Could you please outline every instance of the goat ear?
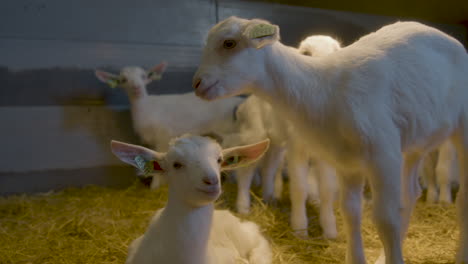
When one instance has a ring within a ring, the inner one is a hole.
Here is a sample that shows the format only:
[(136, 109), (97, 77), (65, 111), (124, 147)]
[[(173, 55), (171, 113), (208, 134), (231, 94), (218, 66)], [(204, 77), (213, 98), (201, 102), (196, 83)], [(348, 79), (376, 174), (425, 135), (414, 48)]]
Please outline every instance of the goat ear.
[(111, 88), (116, 88), (120, 81), (120, 76), (107, 72), (99, 70), (95, 70), (95, 74), (98, 79), (103, 82), (108, 84)]
[(230, 148), (223, 150), (223, 156), (224, 160), (221, 166), (221, 170), (231, 170), (249, 165), (260, 159), (267, 150), (268, 149), (270, 140), (267, 139), (260, 142), (253, 144), (249, 145)]
[(166, 63), (168, 62), (163, 62), (159, 64), (155, 66), (154, 66), (147, 70), (147, 84), (155, 80), (158, 80), (162, 78), (162, 75), (166, 69), (168, 64)]
[(248, 41), (251, 45), (257, 49), (263, 48), (265, 46), (274, 43), (280, 39), (279, 32), (279, 28), (277, 25), (273, 25), (269, 23), (264, 21), (260, 22), (255, 21), (248, 24), (244, 30), (243, 35)]
[(122, 142), (111, 140), (111, 149), (113, 154), (122, 161), (135, 167), (141, 170), (144, 174), (149, 174), (156, 171), (163, 172), (163, 162), (165, 157), (165, 153), (157, 152), (141, 146), (129, 144)]

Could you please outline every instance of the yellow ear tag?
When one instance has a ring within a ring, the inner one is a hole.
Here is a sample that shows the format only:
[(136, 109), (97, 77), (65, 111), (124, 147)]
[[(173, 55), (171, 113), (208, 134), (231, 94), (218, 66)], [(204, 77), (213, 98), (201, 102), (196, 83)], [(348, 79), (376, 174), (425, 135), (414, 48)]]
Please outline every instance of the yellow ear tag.
[(138, 168), (139, 169), (143, 172), (145, 176), (153, 172), (153, 163), (150, 161), (146, 161), (143, 157), (138, 155), (138, 156), (135, 157), (134, 160)]
[(113, 79), (111, 79), (107, 81), (108, 85), (112, 88), (116, 88), (118, 86), (119, 82), (120, 81)]
[(160, 80), (162, 78), (162, 74), (158, 74), (154, 72), (150, 72), (149, 74), (148, 72), (148, 78), (152, 80)]
[(253, 26), (253, 27), (250, 31), (248, 37), (251, 39), (274, 35), (276, 33), (276, 29), (274, 25), (268, 24), (260, 24)]

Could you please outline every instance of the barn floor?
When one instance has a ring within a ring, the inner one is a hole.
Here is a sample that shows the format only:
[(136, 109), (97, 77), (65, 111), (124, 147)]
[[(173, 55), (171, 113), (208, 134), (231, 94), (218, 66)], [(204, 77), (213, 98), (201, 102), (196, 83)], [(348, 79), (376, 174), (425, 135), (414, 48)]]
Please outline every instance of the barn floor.
[[(124, 263), (129, 243), (135, 238), (143, 233), (153, 213), (164, 204), (167, 192), (166, 188), (156, 191), (150, 191), (138, 183), (126, 189), (120, 190), (91, 186), (84, 188), (71, 188), (60, 192), (37, 195), (23, 195), (0, 198), (0, 264), (45, 263), (73, 264), (88, 263)], [(252, 214), (246, 218), (260, 224), (265, 234), (271, 242), (274, 252), (274, 263), (344, 263), (345, 243), (341, 219), (338, 215), (340, 237), (335, 241), (321, 239), (316, 210), (310, 206), (309, 212), (311, 240), (299, 240), (292, 235), (288, 225), (289, 202), (285, 199), (274, 206), (265, 206), (254, 196), (254, 205)], [(419, 202), (415, 211), (404, 250), (407, 263), (453, 263), (458, 235), (454, 206), (429, 205)], [(365, 205), (363, 232), (368, 262), (372, 263), (379, 254), (380, 245), (375, 231), (370, 220), (369, 206)], [(233, 208), (235, 195), (235, 184), (225, 184), (224, 193), (218, 204), (219, 208)]]

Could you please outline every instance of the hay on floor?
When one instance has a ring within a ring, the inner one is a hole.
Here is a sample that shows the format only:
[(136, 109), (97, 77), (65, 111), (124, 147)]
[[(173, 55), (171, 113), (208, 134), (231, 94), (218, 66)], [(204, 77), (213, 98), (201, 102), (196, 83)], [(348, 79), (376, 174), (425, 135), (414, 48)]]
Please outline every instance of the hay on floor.
[[(119, 190), (93, 186), (82, 188), (71, 188), (60, 192), (37, 195), (23, 195), (0, 198), (0, 264), (42, 263), (78, 264), (83, 263), (124, 263), (129, 243), (143, 233), (154, 212), (165, 204), (167, 188), (156, 191), (151, 191), (136, 183), (127, 189)], [(346, 245), (343, 232), (342, 220), (338, 214), (339, 238), (335, 241), (322, 240), (316, 209), (309, 207), (310, 234), (311, 238), (307, 240), (300, 240), (292, 235), (288, 223), (290, 207), (289, 202), (285, 199), (274, 206), (266, 206), (254, 195), (252, 213), (245, 218), (258, 223), (270, 241), (274, 252), (274, 263), (343, 263)], [(405, 257), (408, 263), (453, 263), (458, 235), (454, 205), (429, 205), (419, 202), (414, 214), (404, 249)], [(380, 243), (370, 219), (369, 205), (365, 205), (363, 227), (363, 233), (367, 259), (370, 264), (376, 259), (380, 251)], [(236, 188), (234, 184), (224, 184), (224, 193), (217, 205), (218, 208), (233, 209)]]

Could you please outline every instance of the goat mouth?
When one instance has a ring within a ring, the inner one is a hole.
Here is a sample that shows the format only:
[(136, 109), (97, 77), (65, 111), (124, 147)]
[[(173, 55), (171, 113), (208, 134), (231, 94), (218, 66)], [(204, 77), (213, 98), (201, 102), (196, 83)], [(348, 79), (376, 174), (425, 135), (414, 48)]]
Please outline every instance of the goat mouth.
[(216, 196), (220, 194), (220, 190), (219, 188), (215, 188), (207, 189), (197, 188), (197, 192), (198, 191), (204, 194), (211, 196)]
[(216, 97), (214, 96), (210, 96), (209, 94), (211, 90), (212, 92), (215, 87), (216, 89), (216, 87), (219, 82), (220, 81), (217, 81), (207, 87), (203, 89), (197, 89), (195, 92), (196, 95), (203, 99), (210, 100), (214, 99)]

